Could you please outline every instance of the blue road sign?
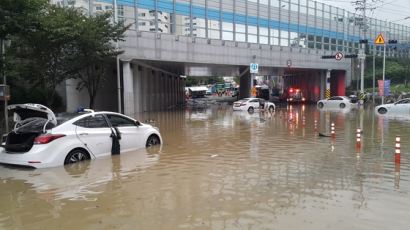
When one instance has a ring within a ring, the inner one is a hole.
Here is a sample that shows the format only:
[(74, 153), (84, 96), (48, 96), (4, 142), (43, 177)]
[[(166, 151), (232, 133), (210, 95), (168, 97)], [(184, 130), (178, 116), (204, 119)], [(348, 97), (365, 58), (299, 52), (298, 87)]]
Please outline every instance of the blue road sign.
[(250, 63), (250, 73), (254, 73), (257, 74), (258, 72), (258, 63)]

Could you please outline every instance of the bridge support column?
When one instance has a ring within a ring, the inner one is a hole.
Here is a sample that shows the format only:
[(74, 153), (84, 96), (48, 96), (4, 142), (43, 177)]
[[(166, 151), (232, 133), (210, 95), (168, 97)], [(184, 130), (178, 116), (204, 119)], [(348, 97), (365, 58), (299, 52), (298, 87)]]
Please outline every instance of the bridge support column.
[(250, 97), (251, 86), (252, 82), (251, 83), (251, 79), (252, 81), (250, 73), (248, 74), (246, 74), (240, 77), (240, 88), (239, 97), (242, 98)]
[(134, 116), (135, 111), (134, 110), (134, 90), (133, 75), (131, 69), (131, 65), (129, 61), (123, 61), (123, 80), (124, 106), (124, 114), (130, 116)]
[(160, 82), (161, 92), (161, 107), (159, 108), (164, 109), (166, 108), (166, 93), (165, 95), (166, 89), (166, 76), (167, 78), (166, 74), (162, 73), (161, 76)]
[(135, 93), (134, 102), (135, 106), (134, 111), (135, 113), (139, 113), (143, 111), (142, 106), (142, 96), (143, 98), (142, 91), (142, 77), (143, 73), (141, 69), (141, 67), (136, 65), (133, 69), (134, 75), (134, 85)]
[(162, 76), (161, 72), (157, 72), (155, 76), (155, 81), (156, 95), (156, 99), (155, 104), (156, 104), (155, 108), (156, 110), (160, 110), (161, 108), (161, 102), (162, 104), (161, 97), (161, 74)]
[(331, 90), (330, 86), (331, 87), (330, 83), (331, 71), (329, 68), (326, 72), (326, 85), (325, 98), (328, 99), (331, 97)]
[(148, 70), (147, 68), (143, 68), (141, 72), (142, 72), (141, 81), (141, 85), (142, 89), (141, 92), (143, 96), (142, 103), (141, 102), (142, 108), (142, 112), (148, 111), (147, 110), (147, 101), (148, 91), (147, 87), (148, 87), (147, 81), (148, 77)]

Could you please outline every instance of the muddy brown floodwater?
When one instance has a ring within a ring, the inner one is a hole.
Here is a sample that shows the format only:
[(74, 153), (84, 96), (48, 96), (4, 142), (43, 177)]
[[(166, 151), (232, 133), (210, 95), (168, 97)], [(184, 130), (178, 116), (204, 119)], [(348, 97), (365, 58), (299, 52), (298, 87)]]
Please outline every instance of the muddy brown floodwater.
[[(154, 121), (160, 129), (165, 143), (161, 147), (98, 159), (68, 167), (34, 170), (0, 166), (0, 229), (178, 229), (342, 229), (408, 229), (410, 222), (410, 160), (410, 116), (394, 117), (377, 117), (371, 108), (320, 111), (314, 106), (302, 106), (280, 107), (272, 114), (233, 112), (230, 106), (215, 105), (207, 109), (138, 114), (137, 119)], [(401, 135), (401, 164), (394, 164), (395, 135)], [(356, 149), (356, 130), (359, 126), (363, 128), (361, 149)], [(335, 137), (319, 137), (318, 132), (329, 136), (332, 121), (335, 125)], [(317, 132), (314, 128), (317, 120)]]

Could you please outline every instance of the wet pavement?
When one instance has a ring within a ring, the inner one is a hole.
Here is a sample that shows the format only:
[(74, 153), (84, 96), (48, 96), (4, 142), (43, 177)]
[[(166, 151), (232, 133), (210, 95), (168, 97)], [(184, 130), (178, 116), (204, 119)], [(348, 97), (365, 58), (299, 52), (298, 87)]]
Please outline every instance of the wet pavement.
[[(410, 159), (410, 117), (378, 117), (369, 109), (348, 108), (343, 110), (328, 110), (320, 111), (314, 106), (281, 106), (273, 114), (259, 113), (233, 112), (229, 105), (218, 103), (207, 108), (143, 114), (136, 115), (141, 120), (154, 122), (160, 129), (165, 142), (163, 146), (90, 161), (68, 167), (34, 170), (0, 166), (0, 229), (194, 229), (407, 229), (410, 223)], [(401, 136), (401, 163), (395, 163), (395, 135)], [(363, 128), (361, 148), (356, 148), (356, 130), (359, 126)], [(335, 123), (335, 137), (331, 136), (331, 123)], [(319, 137), (319, 132), (327, 137)]]

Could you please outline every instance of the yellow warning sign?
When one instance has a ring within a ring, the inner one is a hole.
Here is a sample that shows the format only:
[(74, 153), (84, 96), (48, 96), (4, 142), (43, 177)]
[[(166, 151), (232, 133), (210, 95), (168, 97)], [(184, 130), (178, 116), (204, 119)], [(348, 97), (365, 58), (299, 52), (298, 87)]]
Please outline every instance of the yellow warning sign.
[(383, 34), (379, 34), (375, 40), (375, 44), (378, 45), (384, 45), (385, 43), (385, 41), (382, 35)]

